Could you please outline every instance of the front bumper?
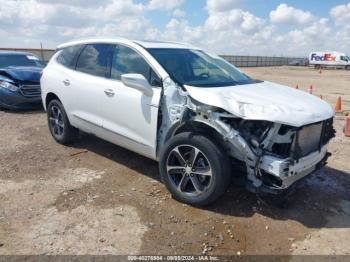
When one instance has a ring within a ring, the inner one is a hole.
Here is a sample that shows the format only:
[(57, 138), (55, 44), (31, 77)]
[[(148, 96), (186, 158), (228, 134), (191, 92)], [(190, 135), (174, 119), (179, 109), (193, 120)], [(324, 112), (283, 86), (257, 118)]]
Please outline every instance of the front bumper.
[(267, 155), (263, 156), (260, 163), (261, 177), (263, 182), (263, 186), (272, 190), (284, 190), (288, 188), (296, 182), (301, 179), (317, 170), (325, 165), (328, 157), (330, 155), (327, 151), (327, 144), (318, 151), (316, 151), (298, 160), (292, 160), (291, 158), (281, 159), (273, 156)]
[(14, 92), (11, 91), (3, 88), (0, 88), (0, 107), (2, 107), (10, 110), (29, 109), (37, 108), (42, 106), (41, 98), (40, 94), (39, 96), (30, 97), (26, 97), (21, 94), (20, 91)]

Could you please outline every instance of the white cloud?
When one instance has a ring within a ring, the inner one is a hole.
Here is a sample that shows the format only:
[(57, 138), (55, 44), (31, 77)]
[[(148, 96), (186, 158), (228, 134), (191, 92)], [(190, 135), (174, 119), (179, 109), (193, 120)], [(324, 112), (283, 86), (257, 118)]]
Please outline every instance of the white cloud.
[(230, 11), (223, 13), (214, 13), (210, 14), (205, 24), (207, 29), (213, 32), (227, 30), (225, 31), (235, 30), (239, 30), (248, 32), (257, 31), (260, 29), (263, 24), (263, 20), (259, 18), (248, 12), (243, 11), (239, 9), (234, 9)]
[[(117, 19), (120, 17), (126, 17), (136, 15), (141, 15), (143, 12), (145, 7), (141, 4), (136, 4), (131, 0), (112, 0), (109, 2), (107, 2), (107, 4), (103, 6), (98, 7), (97, 9), (93, 9), (93, 17), (94, 17), (98, 20), (110, 20)], [(85, 8), (86, 12), (89, 9)]]
[[(73, 1), (65, 0), (0, 0), (0, 33), (1, 37), (0, 46), (5, 47), (38, 47), (41, 41), (45, 47), (53, 48), (63, 42), (78, 38), (102, 36), (119, 36), (137, 39), (166, 40), (185, 42), (208, 49), (213, 52), (221, 54), (260, 55), (279, 55), (298, 56), (305, 55), (314, 50), (337, 50), (350, 53), (350, 3), (336, 6), (330, 10), (328, 17), (318, 17), (309, 12), (283, 4), (270, 12), (270, 19), (260, 17), (251, 12), (242, 9), (240, 0), (208, 0), (201, 10), (192, 10), (184, 9), (185, 0), (162, 1), (158, 0), (139, 1), (135, 0), (77, 0)], [(150, 11), (152, 15), (162, 12), (171, 18), (165, 25), (157, 24), (149, 18)], [(190, 11), (205, 12), (207, 11), (207, 17), (199, 24), (197, 18), (195, 27), (191, 20), (195, 15)], [(281, 30), (282, 25), (290, 25), (285, 27)]]
[(207, 5), (206, 7), (209, 13), (214, 12), (218, 12), (229, 11), (235, 8), (237, 8), (242, 1), (240, 0), (207, 0)]
[(350, 24), (350, 1), (348, 4), (335, 6), (335, 7), (331, 9), (330, 14), (331, 16), (335, 21), (338, 25), (342, 25), (342, 26)]
[(286, 50), (292, 53), (294, 53), (300, 50), (305, 50), (305, 53), (308, 53), (312, 51), (319, 50), (328, 50), (333, 48), (330, 45), (330, 41), (329, 35), (331, 34), (331, 30), (328, 19), (323, 18), (302, 29), (296, 29), (289, 32), (284, 38), (284, 45), (286, 46)]
[(172, 19), (167, 25), (164, 33), (162, 33), (161, 38), (168, 40), (188, 42), (194, 45), (209, 49), (211, 51), (223, 54), (252, 54), (256, 51), (255, 47), (259, 44), (259, 50), (263, 49), (267, 42), (266, 40), (270, 37), (273, 31), (272, 27), (265, 24), (264, 20), (248, 12), (238, 9), (232, 9), (231, 11), (225, 12), (217, 12), (209, 13), (209, 16), (203, 25), (197, 26), (190, 26), (187, 20)]
[(331, 9), (330, 14), (330, 15), (335, 22), (335, 25), (336, 23), (338, 29), (335, 33), (332, 38), (337, 39), (338, 48), (341, 50), (348, 51), (348, 55), (350, 52), (349, 48), (350, 44), (350, 1), (348, 4), (335, 6), (335, 7)]
[[(131, 0), (104, 0), (100, 2), (105, 4), (96, 6), (96, 1), (74, 1), (74, 5), (66, 4), (70, 1), (60, 0), (53, 3), (47, 0), (28, 0), (24, 1), (8, 0), (0, 0), (0, 29), (7, 32), (5, 38), (2, 34), (2, 39), (12, 39), (19, 36), (27, 41), (23, 43), (33, 42), (36, 46), (41, 41), (49, 43), (53, 47), (58, 44), (75, 38), (92, 37), (101, 35), (113, 35), (133, 37), (144, 35), (148, 28), (152, 26), (149, 22), (143, 15), (146, 8), (143, 4), (136, 4)], [(19, 47), (23, 42), (19, 40), (14, 46)], [(2, 45), (6, 45), (4, 40)], [(7, 42), (13, 43), (9, 40)]]
[[(93, 0), (54, 0), (56, 1), (48, 0), (37, 0), (37, 2), (47, 3), (52, 4), (63, 4), (73, 6), (80, 6), (84, 7), (89, 6), (98, 6), (102, 4), (103, 5), (110, 1), (108, 0), (97, 0), (99, 1)], [(26, 1), (28, 0), (24, 0)]]
[(150, 0), (150, 1), (147, 6), (148, 9), (151, 10), (165, 10), (167, 11), (172, 10), (180, 6), (181, 6), (184, 1), (185, 0)]
[(178, 8), (174, 10), (172, 14), (172, 16), (177, 17), (184, 17), (186, 16), (186, 12)]
[(166, 40), (169, 40), (179, 42), (179, 41), (191, 43), (202, 41), (203, 31), (202, 27), (195, 27), (189, 26), (187, 21), (185, 20), (181, 20), (181, 21), (175, 18), (172, 18), (166, 26), (166, 30), (162, 33), (160, 37)]
[(303, 25), (307, 24), (311, 22), (315, 19), (313, 15), (310, 12), (295, 8), (286, 4), (281, 4), (276, 8), (277, 9), (270, 12), (270, 19), (272, 23), (279, 24), (287, 24), (294, 25), (296, 24)]

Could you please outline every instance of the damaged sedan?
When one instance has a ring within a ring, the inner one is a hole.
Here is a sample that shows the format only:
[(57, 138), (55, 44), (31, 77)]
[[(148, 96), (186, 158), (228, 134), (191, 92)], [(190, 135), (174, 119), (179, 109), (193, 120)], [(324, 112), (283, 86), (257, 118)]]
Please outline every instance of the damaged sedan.
[(45, 65), (39, 58), (30, 53), (25, 52), (7, 51), (0, 51), (0, 108), (4, 108), (9, 110), (30, 109), (38, 108), (42, 104), (41, 97), (40, 79), (41, 73)]
[(182, 202), (199, 206), (208, 205), (223, 195), (232, 181), (242, 181), (247, 189), (252, 192), (279, 195), (289, 192), (296, 182), (324, 166), (329, 156), (327, 145), (335, 133), (333, 126), (334, 111), (328, 104), (317, 97), (279, 84), (252, 79), (235, 67), (221, 58), (189, 45), (167, 42), (134, 41), (117, 39), (97, 39), (72, 42), (61, 45), (45, 69), (41, 79), (42, 99), (47, 113), (49, 129), (53, 137), (58, 143), (67, 144), (75, 140), (79, 130), (95, 135), (110, 142), (158, 161), (162, 180), (174, 198)]

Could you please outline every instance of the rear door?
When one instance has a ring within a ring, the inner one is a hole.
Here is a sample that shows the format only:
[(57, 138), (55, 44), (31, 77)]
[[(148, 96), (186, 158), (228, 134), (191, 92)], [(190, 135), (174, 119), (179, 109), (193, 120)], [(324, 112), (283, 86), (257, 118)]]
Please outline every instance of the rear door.
[(112, 45), (108, 44), (87, 44), (83, 49), (77, 59), (75, 71), (67, 78), (65, 83), (70, 90), (69, 106), (71, 118), (74, 125), (90, 133), (98, 134), (98, 127), (102, 126), (101, 116), (102, 98), (104, 94), (104, 90), (108, 88), (110, 73), (110, 62), (112, 49)]
[(57, 95), (63, 104), (65, 109), (69, 116), (70, 110), (70, 105), (72, 104), (71, 89), (69, 85), (70, 84), (69, 80), (74, 76), (77, 56), (79, 55), (81, 50), (84, 47), (81, 45), (76, 45), (67, 47), (62, 50), (58, 50), (55, 56), (44, 70), (41, 80), (42, 96), (44, 102), (47, 94), (51, 92)]

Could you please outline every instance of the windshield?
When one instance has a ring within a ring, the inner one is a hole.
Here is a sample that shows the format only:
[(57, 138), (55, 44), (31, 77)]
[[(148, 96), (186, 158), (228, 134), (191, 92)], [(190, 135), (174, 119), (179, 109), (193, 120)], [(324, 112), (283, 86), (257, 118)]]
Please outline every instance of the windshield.
[(36, 57), (32, 55), (19, 55), (9, 54), (7, 55), (0, 55), (0, 68), (4, 68), (12, 66), (32, 67), (44, 67), (44, 63)]
[(253, 80), (220, 57), (212, 56), (202, 51), (186, 49), (147, 49), (153, 56), (163, 67), (174, 81), (181, 85), (187, 85), (199, 87), (216, 87), (248, 84), (253, 83)]

